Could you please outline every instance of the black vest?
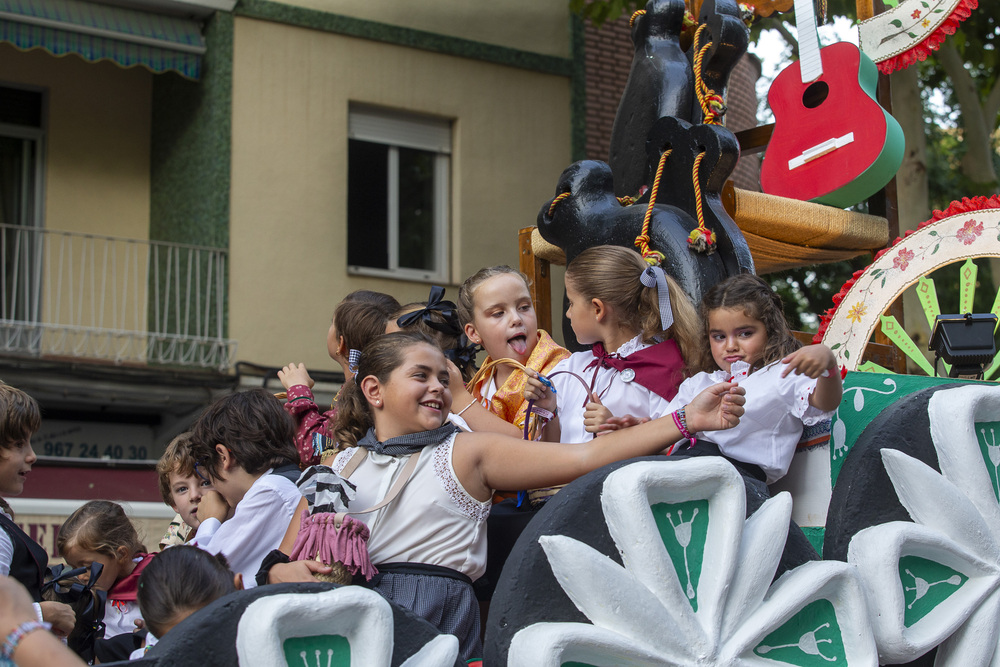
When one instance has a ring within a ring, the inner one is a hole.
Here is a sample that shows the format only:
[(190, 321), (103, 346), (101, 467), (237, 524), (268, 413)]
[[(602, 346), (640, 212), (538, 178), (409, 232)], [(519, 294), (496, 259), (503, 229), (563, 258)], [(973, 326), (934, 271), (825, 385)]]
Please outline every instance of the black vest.
[(47, 567), (47, 552), (26, 534), (11, 520), (0, 511), (0, 528), (7, 533), (13, 545), (13, 554), (9, 576), (23, 584), (35, 602), (41, 602), (41, 589)]

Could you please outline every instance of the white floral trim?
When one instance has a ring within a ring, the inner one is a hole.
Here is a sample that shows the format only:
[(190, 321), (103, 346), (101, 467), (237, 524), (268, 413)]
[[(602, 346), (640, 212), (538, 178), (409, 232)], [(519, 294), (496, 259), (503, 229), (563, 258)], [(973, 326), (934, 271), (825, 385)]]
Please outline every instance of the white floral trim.
[(338, 475), (342, 472), (358, 447), (351, 447), (338, 453), (330, 467)]
[(452, 464), (452, 454), (454, 442), (454, 435), (448, 441), (434, 448), (433, 457), (433, 465), (435, 474), (443, 488), (457, 508), (470, 519), (477, 522), (484, 522), (488, 516), (492, 504), (491, 500), (483, 502), (477, 500), (470, 495), (458, 480)]

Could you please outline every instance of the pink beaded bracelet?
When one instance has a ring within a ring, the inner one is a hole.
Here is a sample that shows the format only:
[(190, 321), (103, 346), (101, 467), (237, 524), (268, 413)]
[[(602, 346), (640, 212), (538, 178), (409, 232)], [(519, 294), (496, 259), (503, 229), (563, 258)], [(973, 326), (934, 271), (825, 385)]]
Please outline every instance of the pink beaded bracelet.
[[(671, 414), (675, 424), (682, 436), (690, 441), (689, 448), (693, 447), (697, 440), (693, 434), (688, 429), (686, 421), (685, 406)], [(667, 451), (667, 455), (671, 455), (675, 450), (679, 442), (670, 446)]]
[(0, 655), (13, 662), (13, 654), (24, 637), (31, 632), (38, 630), (49, 630), (51, 626), (47, 623), (42, 623), (35, 620), (26, 621), (17, 626), (6, 638), (0, 648)]

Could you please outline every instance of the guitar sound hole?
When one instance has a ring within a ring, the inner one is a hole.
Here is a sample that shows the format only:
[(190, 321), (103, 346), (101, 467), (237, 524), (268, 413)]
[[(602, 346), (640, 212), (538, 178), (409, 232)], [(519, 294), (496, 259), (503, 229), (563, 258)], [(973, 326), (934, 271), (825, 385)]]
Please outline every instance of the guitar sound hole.
[(826, 99), (829, 93), (829, 87), (824, 81), (817, 81), (808, 86), (803, 94), (803, 102), (804, 106), (811, 109), (820, 106)]

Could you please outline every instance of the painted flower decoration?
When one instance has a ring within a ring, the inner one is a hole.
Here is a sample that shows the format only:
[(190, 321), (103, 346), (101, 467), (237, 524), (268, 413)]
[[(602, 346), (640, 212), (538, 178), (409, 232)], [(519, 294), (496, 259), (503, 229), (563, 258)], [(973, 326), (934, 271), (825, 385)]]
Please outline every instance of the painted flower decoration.
[(577, 540), (557, 534), (539, 538), (559, 585), (591, 623), (537, 623), (520, 630), (511, 641), (507, 664), (547, 667), (581, 663), (595, 667), (618, 665), (749, 665), (877, 664), (877, 657), (862, 592), (854, 569), (842, 562), (809, 562), (771, 582), (784, 548), (792, 502), (787, 493), (777, 494), (746, 520), (744, 481), (730, 464), (720, 457), (700, 457), (677, 461), (646, 461), (630, 464), (607, 475), (600, 498), (607, 527), (622, 557), (623, 566)]
[(923, 28), (927, 28), (930, 24), (931, 23), (929, 19), (925, 19), (921, 22), (921, 25)]
[(921, 14), (921, 12), (918, 8), (916, 11), (915, 9), (911, 15), (911, 18), (916, 19), (920, 18)]
[(915, 523), (893, 522), (868, 528), (855, 535), (849, 547), (848, 561), (857, 566), (866, 588), (876, 640), (882, 660), (889, 663), (909, 662), (938, 645), (935, 666), (995, 665), (1000, 659), (1000, 460), (1000, 420), (1000, 387), (972, 385), (935, 392), (928, 404), (931, 437), (938, 456), (941, 473), (897, 450), (882, 449), (882, 458), (896, 493)]
[(893, 260), (893, 267), (902, 271), (905, 271), (910, 261), (912, 261), (914, 257), (914, 251), (904, 248), (902, 248)]
[(972, 244), (983, 232), (983, 224), (973, 219), (969, 219), (962, 228), (957, 231), (956, 236), (963, 244), (968, 245)]
[(852, 306), (847, 315), (848, 319), (856, 323), (861, 321), (866, 312), (866, 307), (863, 302), (859, 302)]
[[(377, 667), (391, 666), (394, 640), (393, 612), (388, 601), (376, 592), (359, 586), (346, 586), (322, 592), (278, 594), (259, 598), (247, 607), (239, 621), (236, 640), (237, 652), (240, 665), (300, 665), (304, 667), (355, 664)], [(435, 637), (404, 662), (407, 667), (437, 667), (454, 664), (458, 656), (459, 647), (457, 637), (443, 634)]]

